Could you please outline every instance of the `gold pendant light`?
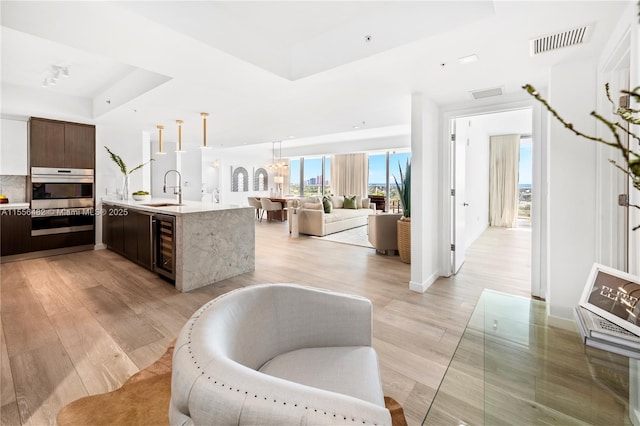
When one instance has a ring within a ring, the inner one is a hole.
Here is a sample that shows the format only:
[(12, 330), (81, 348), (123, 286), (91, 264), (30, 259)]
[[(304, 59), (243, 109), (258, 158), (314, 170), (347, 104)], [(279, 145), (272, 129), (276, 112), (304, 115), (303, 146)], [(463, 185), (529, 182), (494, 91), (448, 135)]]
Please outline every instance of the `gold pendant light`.
[(203, 120), (203, 145), (200, 147), (203, 149), (208, 149), (211, 148), (207, 146), (207, 118), (209, 114), (205, 112), (201, 112), (200, 114)]
[(163, 152), (162, 145), (162, 132), (164, 128), (164, 126), (160, 125), (155, 126), (158, 128), (159, 136), (159, 151), (155, 153), (163, 155), (167, 153), (165, 152)]
[(176, 152), (185, 152), (182, 148), (182, 128), (183, 120), (176, 120), (176, 122), (178, 125), (178, 144)]

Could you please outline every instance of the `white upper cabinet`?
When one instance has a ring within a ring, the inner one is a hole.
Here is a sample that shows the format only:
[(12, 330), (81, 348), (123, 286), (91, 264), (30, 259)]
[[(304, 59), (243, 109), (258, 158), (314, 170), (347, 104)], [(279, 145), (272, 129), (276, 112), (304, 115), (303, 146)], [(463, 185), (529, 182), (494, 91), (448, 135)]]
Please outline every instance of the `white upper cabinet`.
[(28, 144), (27, 121), (23, 121), (3, 118), (0, 124), (1, 128), (0, 147), (0, 175), (28, 175), (28, 158), (27, 154), (28, 148)]

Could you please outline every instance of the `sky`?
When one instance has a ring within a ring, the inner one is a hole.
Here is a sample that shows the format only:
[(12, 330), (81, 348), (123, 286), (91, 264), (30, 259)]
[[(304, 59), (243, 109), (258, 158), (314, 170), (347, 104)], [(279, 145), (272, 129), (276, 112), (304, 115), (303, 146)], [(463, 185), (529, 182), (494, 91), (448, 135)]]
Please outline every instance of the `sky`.
[(519, 184), (526, 184), (531, 185), (532, 181), (532, 144), (528, 143), (529, 144), (523, 143), (520, 149), (519, 179)]

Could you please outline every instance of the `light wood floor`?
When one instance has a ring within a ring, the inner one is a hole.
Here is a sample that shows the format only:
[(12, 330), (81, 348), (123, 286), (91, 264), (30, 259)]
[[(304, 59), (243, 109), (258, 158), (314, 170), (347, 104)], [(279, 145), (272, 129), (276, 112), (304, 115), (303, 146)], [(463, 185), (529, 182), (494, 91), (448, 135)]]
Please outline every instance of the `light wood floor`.
[(52, 425), (60, 408), (79, 397), (114, 390), (127, 378), (159, 357), (194, 311), (209, 300), (232, 289), (257, 283), (292, 282), (366, 296), (374, 303), (374, 346), (379, 354), (385, 394), (402, 403), (410, 425), (420, 424), (437, 389), (479, 295), (485, 287), (525, 296), (529, 294), (530, 263), (528, 253), (531, 232), (520, 230), (489, 229), (467, 253), (467, 260), (458, 276), (438, 280), (423, 295), (408, 290), (409, 266), (400, 262), (398, 258), (376, 255), (374, 250), (305, 237), (289, 238), (285, 223), (256, 223), (256, 270), (188, 293), (179, 293), (165, 281), (108, 250), (102, 250), (8, 263), (0, 266), (0, 425)]

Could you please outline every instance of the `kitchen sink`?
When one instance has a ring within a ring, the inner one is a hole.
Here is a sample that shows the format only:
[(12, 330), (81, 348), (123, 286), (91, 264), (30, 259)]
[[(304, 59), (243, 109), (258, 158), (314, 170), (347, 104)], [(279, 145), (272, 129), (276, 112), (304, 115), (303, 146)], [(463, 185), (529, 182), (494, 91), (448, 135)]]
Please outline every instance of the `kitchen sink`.
[(182, 206), (185, 204), (173, 203), (151, 203), (149, 204), (143, 204), (141, 205), (152, 207), (169, 207), (178, 206)]

